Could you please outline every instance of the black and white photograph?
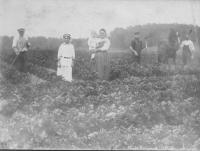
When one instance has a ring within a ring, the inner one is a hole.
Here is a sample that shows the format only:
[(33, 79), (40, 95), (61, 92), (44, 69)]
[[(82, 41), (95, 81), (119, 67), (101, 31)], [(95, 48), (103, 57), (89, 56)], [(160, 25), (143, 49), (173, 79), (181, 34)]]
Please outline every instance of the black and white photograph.
[(200, 149), (200, 1), (196, 0), (0, 0), (0, 149), (57, 150), (138, 150), (196, 151)]

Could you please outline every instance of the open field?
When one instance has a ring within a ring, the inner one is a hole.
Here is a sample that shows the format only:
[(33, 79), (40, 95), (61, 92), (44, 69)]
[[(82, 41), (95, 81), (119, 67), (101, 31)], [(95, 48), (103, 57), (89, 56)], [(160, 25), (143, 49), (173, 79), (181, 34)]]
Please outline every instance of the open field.
[(198, 76), (177, 75), (170, 77), (131, 77), (119, 80), (115, 80), (110, 82), (102, 81), (76, 81), (70, 84), (59, 80), (47, 82), (39, 85), (34, 85), (28, 82), (23, 84), (13, 84), (1, 77), (0, 81), (1, 91), (1, 108), (0, 112), (1, 148), (51, 148), (86, 149), (135, 149), (139, 148), (168, 149), (195, 149), (199, 148), (200, 131), (199, 128), (199, 95), (200, 93)]
[[(42, 62), (42, 58), (31, 58), (28, 64), (31, 74), (24, 74), (20, 73), (1, 60), (0, 93), (0, 148), (10, 148), (39, 149), (43, 148), (56, 149), (139, 149), (169, 149), (173, 150), (178, 149), (200, 149), (200, 101), (200, 69), (196, 66), (190, 66), (186, 69), (177, 66), (176, 70), (170, 70), (150, 65), (149, 61), (155, 62), (153, 58), (156, 54), (152, 52), (155, 48), (153, 48), (150, 54), (147, 49), (143, 56), (144, 66), (140, 66), (128, 63), (129, 53), (121, 52), (110, 53), (113, 59), (112, 76), (119, 75), (110, 81), (101, 81), (92, 76), (90, 77), (82, 75), (92, 74), (87, 69), (87, 58), (83, 57), (79, 54), (74, 73), (78, 78), (73, 83), (64, 82), (54, 75), (51, 68), (55, 63), (50, 61), (53, 56)], [(42, 68), (41, 63), (46, 63)], [(79, 74), (78, 69), (82, 69)], [(37, 64), (33, 63), (37, 60)], [(51, 63), (49, 67), (47, 63)]]

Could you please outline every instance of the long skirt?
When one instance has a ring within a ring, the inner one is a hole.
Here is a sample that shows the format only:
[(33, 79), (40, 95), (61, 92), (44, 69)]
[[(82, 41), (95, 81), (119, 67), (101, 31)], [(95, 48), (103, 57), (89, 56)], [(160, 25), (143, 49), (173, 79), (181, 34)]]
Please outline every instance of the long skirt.
[(58, 65), (57, 72), (57, 76), (61, 76), (62, 77), (64, 81), (68, 81), (71, 82), (72, 80), (72, 60), (70, 59), (61, 59), (60, 65)]
[(107, 80), (109, 79), (110, 71), (110, 58), (108, 52), (97, 52), (95, 55), (95, 68), (97, 69), (95, 69), (99, 78), (103, 80)]
[(185, 65), (191, 62), (191, 55), (192, 55), (191, 51), (185, 50), (183, 50), (182, 53), (182, 59), (183, 65)]

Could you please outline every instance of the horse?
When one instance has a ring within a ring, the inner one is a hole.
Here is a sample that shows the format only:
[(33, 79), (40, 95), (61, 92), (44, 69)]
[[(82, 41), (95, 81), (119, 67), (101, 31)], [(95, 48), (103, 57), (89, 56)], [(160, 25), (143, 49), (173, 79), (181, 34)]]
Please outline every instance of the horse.
[(177, 55), (176, 53), (179, 49), (180, 48), (180, 44), (179, 33), (177, 32), (173, 29), (171, 29), (168, 37), (168, 40), (163, 40), (158, 42), (157, 53), (158, 51), (158, 64), (162, 63), (170, 65), (169, 64), (169, 59), (171, 58), (173, 60), (173, 64), (176, 65), (176, 59)]

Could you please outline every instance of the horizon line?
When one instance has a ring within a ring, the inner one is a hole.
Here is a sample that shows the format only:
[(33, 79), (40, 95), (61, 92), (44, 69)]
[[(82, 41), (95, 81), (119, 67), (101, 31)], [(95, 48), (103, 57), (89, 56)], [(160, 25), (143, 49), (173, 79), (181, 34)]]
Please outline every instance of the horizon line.
[[(121, 27), (119, 26), (112, 29), (108, 34), (109, 36), (110, 34), (110, 33), (117, 29), (125, 29), (125, 30), (129, 28), (135, 28), (139, 26), (143, 26), (154, 25), (180, 25), (193, 26), (193, 28), (200, 28), (200, 25), (194, 24), (184, 23), (186, 24), (182, 23), (145, 23), (145, 24), (129, 25), (125, 27)], [(61, 37), (63, 36), (53, 36), (37, 35), (29, 36), (29, 33), (28, 35), (27, 33), (28, 37), (34, 38), (39, 37), (51, 38), (62, 39)], [(12, 35), (4, 35), (6, 34), (2, 35), (0, 33), (0, 37), (6, 37), (4, 36), (8, 37), (12, 37), (16, 36), (14, 34)], [(86, 39), (89, 37), (84, 36), (82, 37), (75, 37), (72, 39)], [(16, 31), (17, 33), (17, 28)], [(26, 33), (25, 34), (26, 36)]]

